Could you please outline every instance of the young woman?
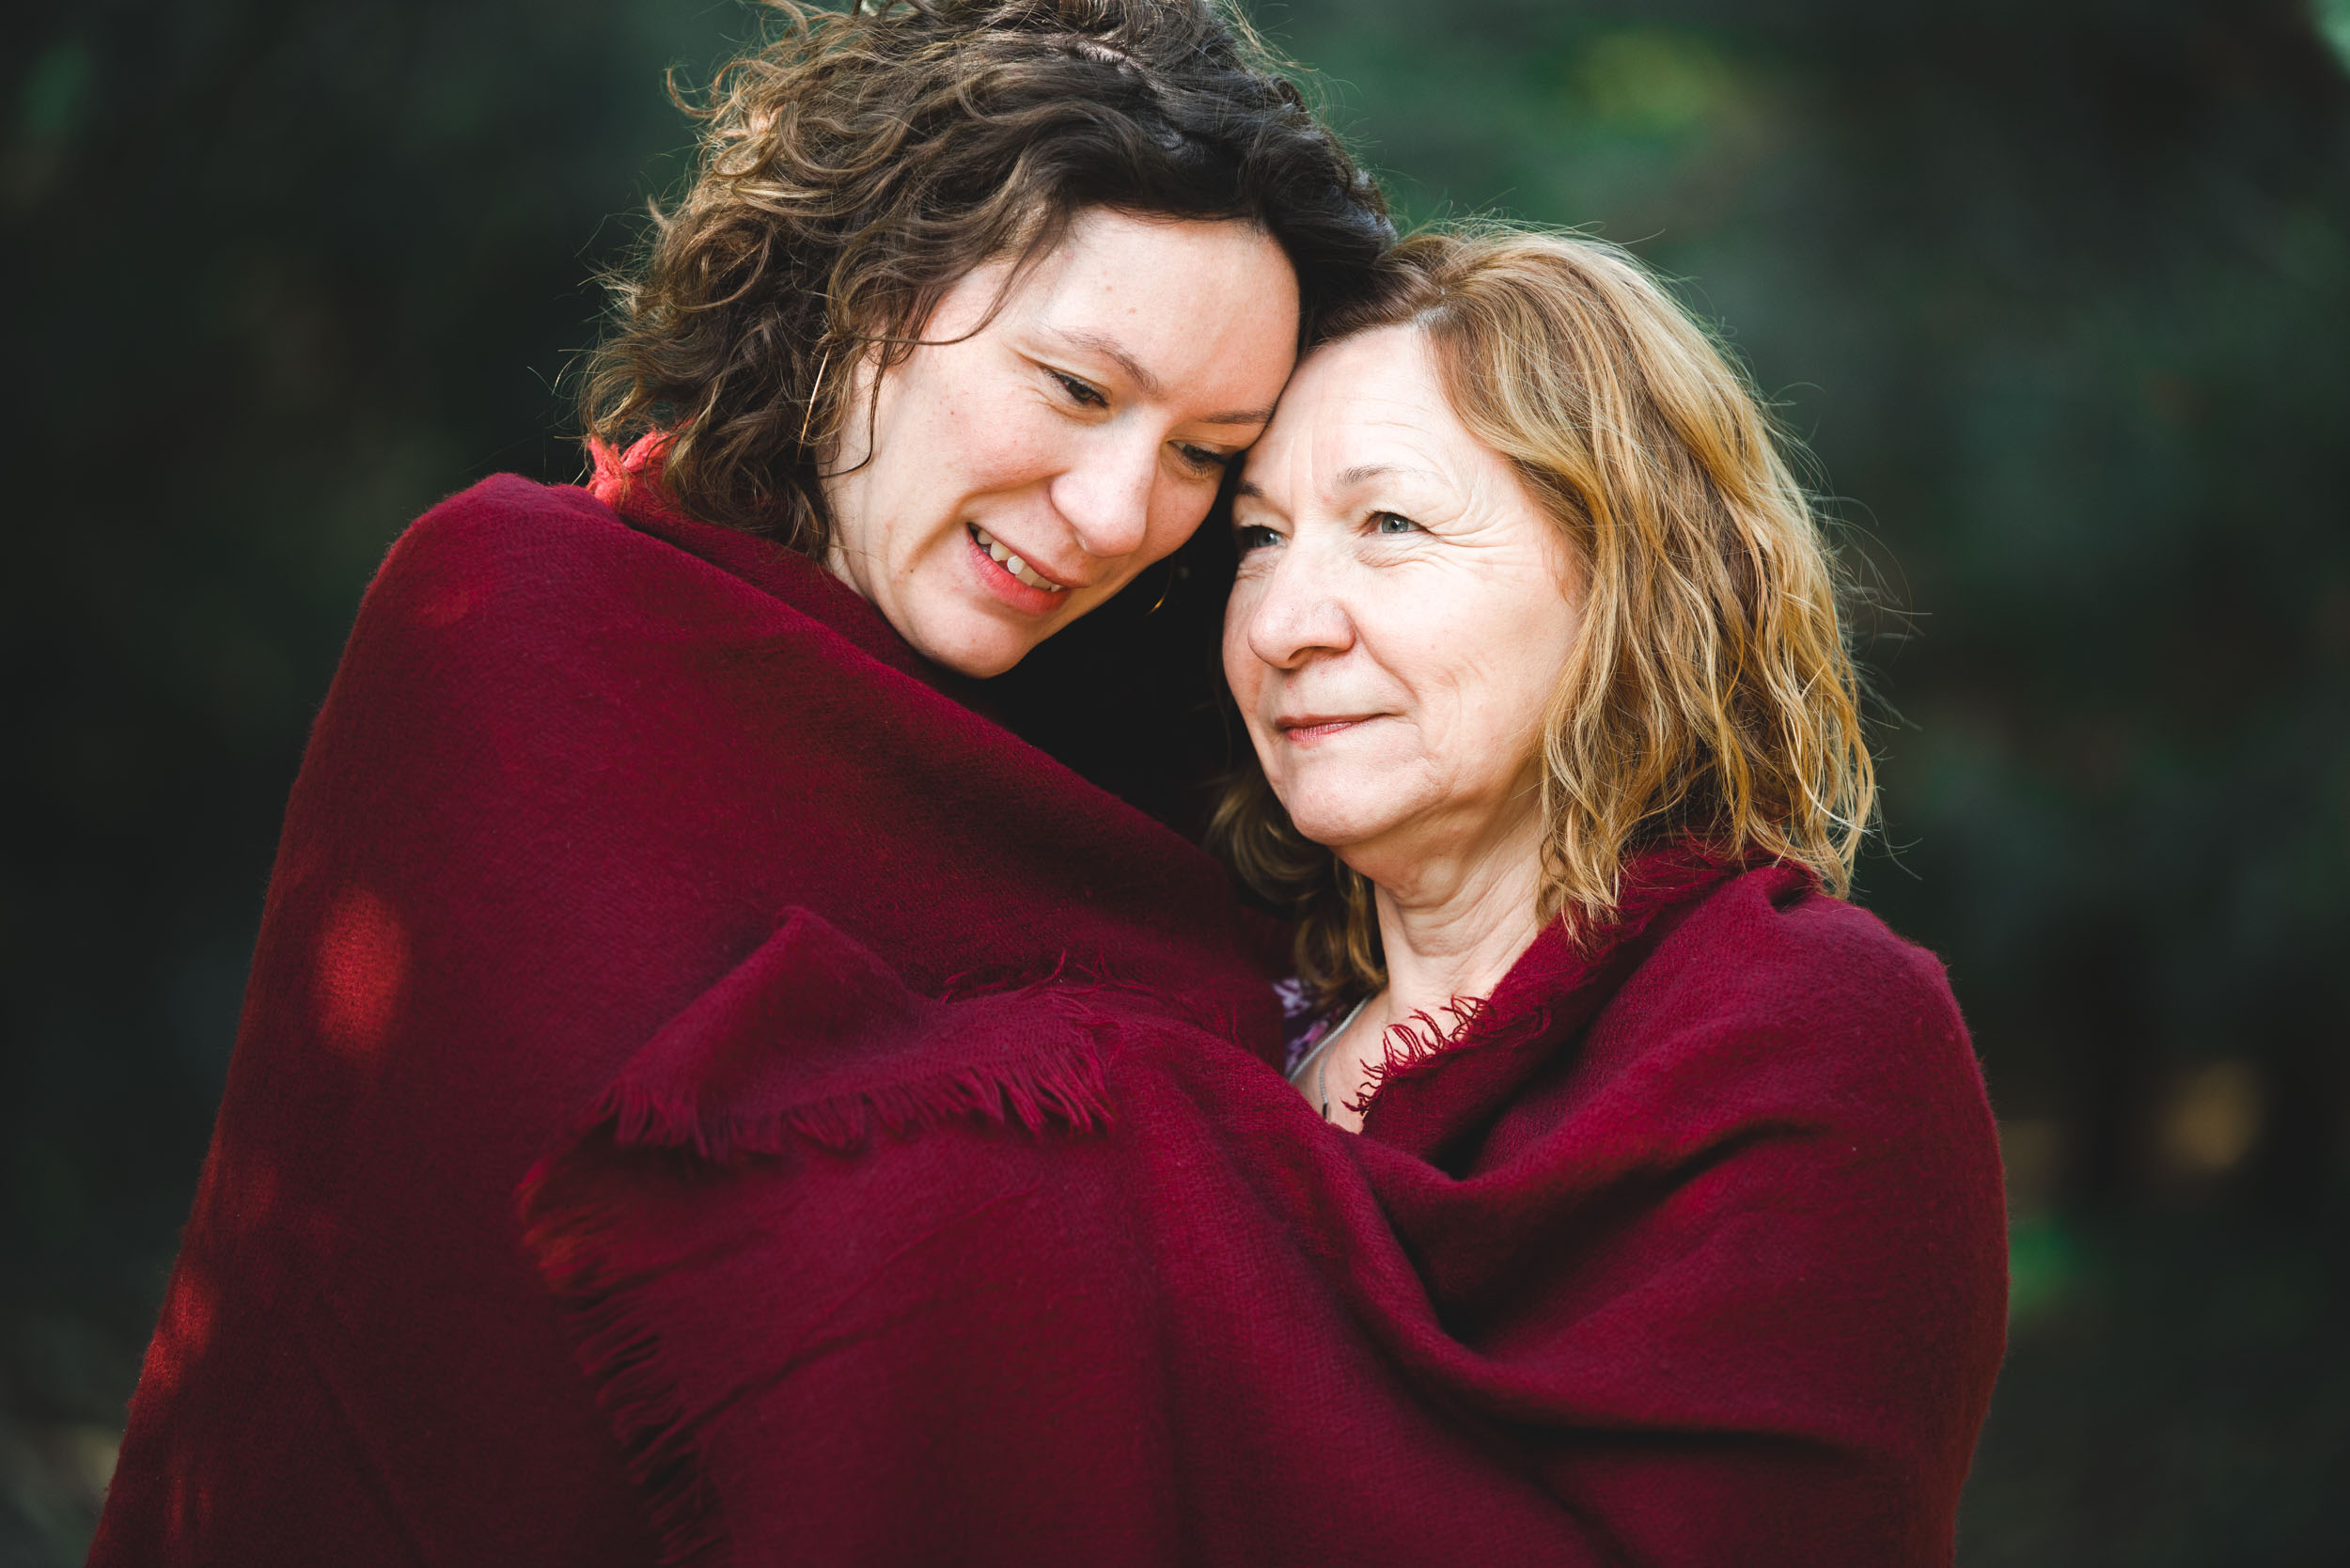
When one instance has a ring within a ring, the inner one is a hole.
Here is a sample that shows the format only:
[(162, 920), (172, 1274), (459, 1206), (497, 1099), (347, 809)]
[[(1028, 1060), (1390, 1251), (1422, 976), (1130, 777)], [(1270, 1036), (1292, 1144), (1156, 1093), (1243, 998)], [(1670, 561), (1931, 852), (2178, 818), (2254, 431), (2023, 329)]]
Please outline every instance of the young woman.
[[(1937, 964), (1838, 897), (1872, 808), (1871, 778), (1827, 551), (1749, 390), (1661, 290), (1622, 256), (1579, 239), (1506, 232), (1406, 241), (1301, 366), (1239, 486), (1225, 664), (1256, 758), (1227, 803), (1219, 838), (1244, 875), (1299, 914), (1298, 964), (1319, 1028), (1275, 1069), (1219, 1036), (1223, 996), (1116, 985), (991, 991), (940, 1002), (874, 947), (814, 918), (796, 921), (732, 994), (650, 1043), (526, 1190), (532, 1249), (602, 1373), (677, 1561), (1515, 1564), (1878, 1568), (1950, 1562), (1957, 1499), (2002, 1350), (2005, 1237), (1995, 1133), (1966, 1033)], [(913, 1109), (895, 1137), (866, 1134), (907, 1081), (999, 1083), (1003, 1063), (1053, 1057), (1084, 1066), (1019, 1119)]]
[(756, 1146), (783, 1127), (842, 1140), (867, 1124), (1090, 1115), (1100, 1089), (1079, 1042), (1041, 1036), (941, 1077), (890, 1039), (824, 1028), (856, 980), (797, 970), (812, 926), (852, 936), (931, 998), (988, 977), (1146, 979), (1269, 1039), (1278, 1027), (1220, 870), (1187, 843), (1073, 777), (954, 699), (965, 678), (999, 673), (1183, 541), (1268, 417), (1310, 321), (1359, 282), (1390, 235), (1375, 192), (1207, 0), (926, 0), (831, 13), (782, 5), (784, 34), (719, 79), (697, 181), (664, 223), (588, 386), (598, 472), (588, 491), (494, 478), (439, 506), (401, 538), (368, 592), (293, 792), (220, 1121), (94, 1549), (93, 1562), (641, 1564), (654, 1560), (661, 1476), (619, 1415), (642, 1347), (576, 1314), (567, 1328), (522, 1242), (514, 1193), (530, 1163), (603, 1107), (634, 1128), (691, 1106), (634, 1094), (629, 1064), (721, 1016), (845, 1085), (770, 1116), (693, 1121), (702, 1151)]

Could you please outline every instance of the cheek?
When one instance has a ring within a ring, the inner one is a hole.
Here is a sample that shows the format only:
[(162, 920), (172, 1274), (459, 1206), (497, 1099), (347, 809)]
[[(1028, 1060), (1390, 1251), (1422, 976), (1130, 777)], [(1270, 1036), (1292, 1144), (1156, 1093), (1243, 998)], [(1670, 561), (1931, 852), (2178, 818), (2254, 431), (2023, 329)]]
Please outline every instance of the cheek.
[(958, 417), (915, 447), (914, 482), (932, 494), (936, 505), (951, 510), (964, 500), (1011, 487), (1017, 474), (1029, 465), (1031, 440), (1008, 420), (992, 427)]
[(1247, 617), (1253, 612), (1254, 594), (1246, 580), (1236, 584), (1229, 600), (1222, 630), (1222, 665), (1227, 682), (1245, 718), (1253, 715), (1264, 675), (1264, 666), (1249, 649), (1246, 636)]
[(1574, 608), (1555, 596), (1519, 603), (1493, 618), (1498, 636), (1480, 652), (1481, 682), (1488, 696), (1484, 726), (1497, 755), (1512, 755), (1523, 761), (1540, 748), (1542, 727), (1559, 677), (1572, 652), (1578, 618)]
[(1212, 492), (1202, 494), (1198, 485), (1176, 486), (1176, 494), (1154, 501), (1146, 531), (1142, 555), (1148, 562), (1157, 562), (1183, 546), (1198, 528), (1214, 498)]
[(884, 406), (876, 425), (878, 452), (869, 481), (877, 496), (895, 496), (916, 512), (955, 509), (965, 498), (1013, 488), (1033, 478), (1050, 462), (1051, 413), (1031, 397), (1004, 386), (979, 384), (957, 367), (935, 367), (885, 389)]
[(1216, 487), (1162, 470), (1154, 478), (1148, 501), (1148, 511), (1141, 544), (1126, 563), (1128, 578), (1179, 550), (1197, 532), (1214, 505)]
[(1555, 592), (1512, 582), (1482, 582), (1472, 579), (1445, 591), (1401, 592), (1384, 641), (1392, 653), (1387, 663), (1417, 698), (1433, 749), (1465, 770), (1513, 777), (1535, 745), (1557, 677), (1571, 649), (1576, 618), (1573, 607)]
[(1026, 392), (997, 389), (984, 395), (973, 395), (959, 413), (953, 444), (966, 490), (982, 491), (1012, 487), (1035, 480), (1066, 456), (1072, 433), (1065, 420)]

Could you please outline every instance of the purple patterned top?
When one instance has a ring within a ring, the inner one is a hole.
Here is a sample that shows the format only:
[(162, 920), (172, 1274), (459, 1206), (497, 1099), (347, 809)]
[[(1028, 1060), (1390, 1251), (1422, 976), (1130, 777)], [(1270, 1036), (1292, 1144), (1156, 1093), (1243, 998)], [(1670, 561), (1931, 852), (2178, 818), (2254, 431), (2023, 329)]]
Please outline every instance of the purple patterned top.
[(1272, 986), (1283, 1011), (1285, 1051), (1282, 1070), (1285, 1075), (1293, 1075), (1315, 1045), (1344, 1014), (1342, 1011), (1315, 1011), (1311, 995), (1302, 981), (1293, 977), (1277, 981)]

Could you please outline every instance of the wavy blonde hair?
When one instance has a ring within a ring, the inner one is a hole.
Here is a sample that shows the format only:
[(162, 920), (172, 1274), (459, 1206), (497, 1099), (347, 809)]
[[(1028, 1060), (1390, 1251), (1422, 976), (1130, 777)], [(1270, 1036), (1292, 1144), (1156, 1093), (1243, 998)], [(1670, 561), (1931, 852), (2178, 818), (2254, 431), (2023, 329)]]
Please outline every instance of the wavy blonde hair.
[[(1473, 434), (1511, 461), (1568, 539), (1586, 589), (1580, 627), (1544, 717), (1541, 790), (1547, 825), (1540, 915), (1588, 933), (1612, 917), (1627, 858), (1648, 844), (1687, 837), (1728, 862), (1769, 858), (1805, 867), (1841, 895), (1876, 806), (1873, 768), (1861, 729), (1860, 690), (1839, 603), (1844, 593), (1819, 516), (1789, 463), (1794, 449), (1723, 348), (1625, 251), (1584, 237), (1490, 225), (1414, 235), (1386, 255), (1369, 296), (1324, 320), (1323, 345), (1385, 326), (1411, 325), (1427, 335), (1451, 407)], [(1294, 828), (1252, 755), (1226, 783), (1208, 838), (1246, 886), (1296, 916), (1299, 974), (1327, 1005), (1386, 984), (1370, 884)]]

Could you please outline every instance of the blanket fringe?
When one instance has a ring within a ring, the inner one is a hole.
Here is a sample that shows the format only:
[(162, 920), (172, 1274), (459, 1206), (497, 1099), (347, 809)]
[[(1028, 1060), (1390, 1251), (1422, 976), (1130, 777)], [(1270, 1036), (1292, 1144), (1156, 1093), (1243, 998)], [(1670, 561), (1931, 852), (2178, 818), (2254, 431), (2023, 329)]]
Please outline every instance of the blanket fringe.
[(1082, 1136), (1110, 1127), (1115, 1116), (1096, 1051), (1081, 1039), (1057, 1048), (1026, 1058), (970, 1063), (925, 1076), (795, 1102), (750, 1113), (728, 1110), (713, 1114), (696, 1094), (669, 1092), (623, 1078), (610, 1086), (591, 1112), (590, 1124), (607, 1127), (616, 1145), (686, 1150), (713, 1165), (731, 1166), (749, 1156), (780, 1156), (798, 1139), (841, 1154), (865, 1148), (875, 1130), (901, 1137), (957, 1121), (1019, 1129), (1033, 1137), (1057, 1124)]
[(1366, 1114), (1371, 1102), (1388, 1079), (1412, 1071), (1458, 1045), (1486, 1011), (1489, 1004), (1482, 998), (1455, 996), (1438, 1010), (1450, 1017), (1449, 1025), (1440, 1024), (1428, 1011), (1418, 1011), (1408, 1018), (1389, 1025), (1382, 1036), (1382, 1059), (1367, 1065), (1365, 1086), (1347, 1108), (1358, 1116)]
[[(1684, 903), (1744, 868), (1744, 862), (1721, 856), (1694, 838), (1646, 850), (1620, 878), (1620, 902), (1609, 919), (1574, 936), (1575, 963), (1564, 975), (1552, 978), (1555, 990), (1574, 990), (1614, 951), (1644, 931), (1658, 914)], [(1425, 1010), (1388, 1027), (1382, 1040), (1382, 1060), (1369, 1064), (1364, 1088), (1347, 1108), (1364, 1116), (1380, 1090), (1389, 1081), (1414, 1074), (1457, 1047), (1490, 1016), (1489, 999), (1456, 996), (1436, 1011), (1450, 1016), (1450, 1025), (1441, 1024)], [(1480, 1037), (1477, 1044), (1504, 1046), (1548, 1034), (1552, 1014), (1550, 1007), (1537, 1006)]]
[(574, 1353), (620, 1441), (629, 1473), (649, 1508), (664, 1568), (726, 1568), (734, 1559), (720, 1499), (703, 1469), (696, 1417), (666, 1372), (659, 1335), (632, 1304), (638, 1279), (614, 1270), (604, 1218), (616, 1195), (605, 1184), (628, 1182), (627, 1161), (687, 1155), (725, 1169), (806, 1143), (842, 1155), (866, 1147), (876, 1131), (901, 1137), (955, 1122), (1042, 1133), (1056, 1124), (1084, 1135), (1106, 1129), (1114, 1119), (1096, 1043), (1114, 1025), (1089, 1010), (1063, 1001), (1075, 1027), (1066, 1036), (1024, 1057), (978, 1061), (907, 1080), (744, 1111), (708, 1106), (690, 1086), (672, 1090), (622, 1077), (601, 1096), (574, 1144), (535, 1168), (517, 1192), (525, 1246), (567, 1320)]
[[(603, 1262), (606, 1254), (592, 1200), (564, 1190), (577, 1174), (568, 1167), (577, 1152), (534, 1168), (520, 1192), (526, 1250), (536, 1261), (570, 1326), (575, 1361), (586, 1373), (621, 1444), (624, 1464), (644, 1503), (657, 1542), (661, 1568), (728, 1568), (734, 1559), (719, 1497), (702, 1467), (695, 1423), (676, 1386), (663, 1372), (659, 1334), (633, 1309), (627, 1280), (611, 1278)], [(599, 1133), (588, 1145), (608, 1144), (608, 1137)]]

